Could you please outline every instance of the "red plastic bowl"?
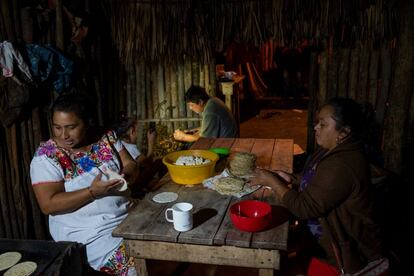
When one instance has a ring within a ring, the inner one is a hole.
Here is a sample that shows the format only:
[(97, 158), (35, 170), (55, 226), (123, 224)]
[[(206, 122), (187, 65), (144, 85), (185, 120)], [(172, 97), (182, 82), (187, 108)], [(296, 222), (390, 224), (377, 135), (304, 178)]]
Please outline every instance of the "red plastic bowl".
[(253, 200), (245, 200), (233, 204), (230, 208), (230, 217), (232, 222), (235, 227), (242, 231), (251, 232), (255, 232), (260, 231), (266, 228), (271, 220), (271, 212), (272, 208), (269, 204), (261, 201)]

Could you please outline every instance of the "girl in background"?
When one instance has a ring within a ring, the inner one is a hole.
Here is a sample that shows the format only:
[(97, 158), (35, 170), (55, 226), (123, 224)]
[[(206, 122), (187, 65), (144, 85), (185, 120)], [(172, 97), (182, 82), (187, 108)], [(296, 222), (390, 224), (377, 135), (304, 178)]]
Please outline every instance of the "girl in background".
[[(156, 132), (155, 127), (150, 126), (147, 132), (147, 150), (146, 154), (141, 153), (141, 150), (137, 147), (138, 131), (137, 120), (133, 118), (128, 117), (123, 113), (121, 113), (119, 121), (115, 124), (114, 128), (118, 137), (120, 138), (122, 143), (125, 148), (129, 153), (134, 160), (138, 163), (139, 169), (139, 174), (136, 187), (143, 187), (148, 186), (151, 180), (154, 176), (161, 168), (162, 163), (158, 160), (154, 160), (153, 157), (154, 144), (156, 140), (157, 133)], [(132, 196), (135, 197), (138, 191), (132, 191)]]

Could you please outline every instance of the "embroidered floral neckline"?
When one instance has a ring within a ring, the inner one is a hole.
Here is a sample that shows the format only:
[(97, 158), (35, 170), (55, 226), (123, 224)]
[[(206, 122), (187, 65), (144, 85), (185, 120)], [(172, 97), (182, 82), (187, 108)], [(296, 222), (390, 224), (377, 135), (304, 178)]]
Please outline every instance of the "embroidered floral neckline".
[(51, 139), (41, 145), (36, 154), (38, 156), (44, 155), (58, 162), (64, 173), (64, 178), (67, 180), (72, 179), (86, 172), (91, 171), (95, 166), (97, 168), (105, 162), (113, 159), (113, 152), (110, 143), (114, 143), (115, 139), (113, 135), (106, 135), (96, 143), (92, 144), (89, 150), (83, 151), (73, 152), (57, 145), (55, 141)]

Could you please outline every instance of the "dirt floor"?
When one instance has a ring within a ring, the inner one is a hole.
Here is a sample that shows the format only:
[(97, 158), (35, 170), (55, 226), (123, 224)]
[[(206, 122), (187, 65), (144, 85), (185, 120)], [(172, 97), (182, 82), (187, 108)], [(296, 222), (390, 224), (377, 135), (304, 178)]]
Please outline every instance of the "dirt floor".
[(259, 114), (250, 119), (240, 124), (240, 137), (245, 138), (275, 138), (294, 139), (294, 143), (300, 146), (306, 152), (307, 136), (307, 110), (301, 109), (261, 109)]

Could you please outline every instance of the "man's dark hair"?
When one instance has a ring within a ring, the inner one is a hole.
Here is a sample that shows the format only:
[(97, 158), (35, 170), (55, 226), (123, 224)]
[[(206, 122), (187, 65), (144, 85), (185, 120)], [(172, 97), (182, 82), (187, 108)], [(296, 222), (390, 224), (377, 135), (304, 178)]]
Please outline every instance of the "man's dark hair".
[(187, 103), (190, 102), (198, 104), (200, 104), (200, 101), (203, 101), (205, 103), (209, 100), (210, 96), (209, 96), (204, 88), (200, 86), (198, 86), (194, 85), (190, 87), (185, 94), (185, 100)]

